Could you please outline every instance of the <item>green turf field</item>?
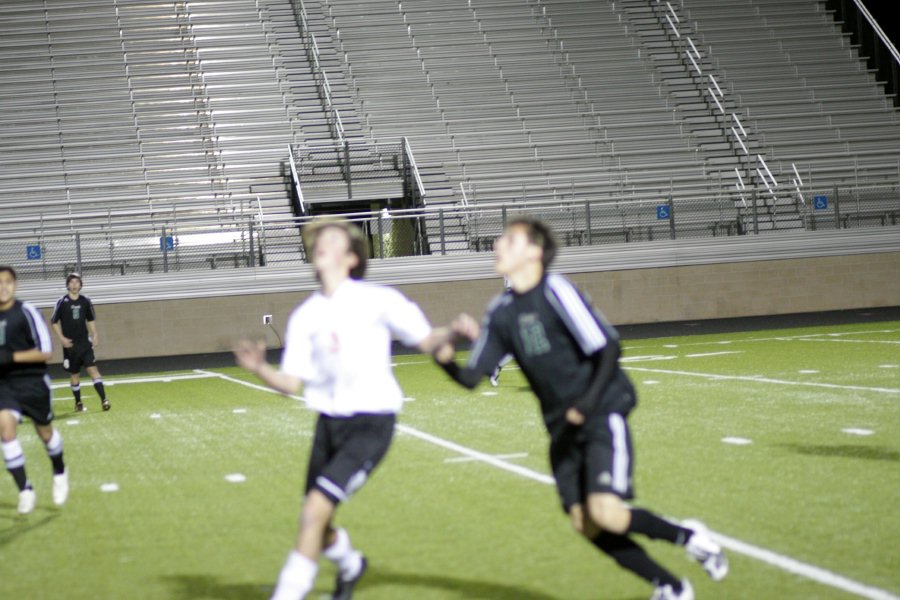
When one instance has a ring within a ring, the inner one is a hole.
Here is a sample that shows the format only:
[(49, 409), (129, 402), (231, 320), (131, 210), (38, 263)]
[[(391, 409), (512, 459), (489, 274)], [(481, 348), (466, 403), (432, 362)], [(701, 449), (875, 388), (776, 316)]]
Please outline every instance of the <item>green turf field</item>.
[[(636, 502), (674, 518), (699, 517), (720, 534), (775, 554), (771, 564), (731, 550), (732, 573), (716, 585), (678, 549), (657, 542), (645, 545), (674, 572), (690, 578), (700, 599), (898, 598), (900, 583), (900, 322), (635, 341), (626, 345), (627, 367), (639, 390), (639, 406), (631, 418), (636, 450)], [(294, 536), (314, 415), (296, 401), (240, 384), (254, 380), (235, 369), (217, 371), (237, 380), (211, 376), (140, 383), (108, 378), (113, 410), (103, 414), (89, 384), (83, 386), (88, 413), (74, 415), (66, 386), (57, 391), (57, 423), (63, 435), (72, 488), (69, 503), (59, 510), (50, 503), (50, 464), (30, 425), (19, 430), (38, 497), (38, 508), (26, 518), (15, 515), (15, 486), (8, 475), (0, 476), (0, 599), (266, 599)], [(577, 600), (649, 598), (651, 588), (618, 568), (570, 531), (552, 485), (547, 484), (546, 438), (536, 403), (513, 365), (504, 370), (498, 389), (485, 384), (473, 393), (457, 387), (423, 357), (400, 356), (395, 370), (408, 398), (394, 446), (372, 481), (338, 513), (356, 545), (370, 557), (370, 571), (357, 589), (360, 600), (429, 599)], [(324, 561), (313, 599), (330, 591), (334, 570)], [(852, 594), (818, 580), (842, 576), (866, 587)], [(819, 568), (810, 577), (783, 570), (788, 558)], [(489, 465), (479, 453), (504, 457)], [(238, 473), (247, 479), (234, 484), (225, 478)], [(105, 484), (117, 484), (118, 492), (100, 491)], [(722, 438), (738, 438), (752, 443), (724, 443)], [(464, 447), (449, 450), (443, 440)]]

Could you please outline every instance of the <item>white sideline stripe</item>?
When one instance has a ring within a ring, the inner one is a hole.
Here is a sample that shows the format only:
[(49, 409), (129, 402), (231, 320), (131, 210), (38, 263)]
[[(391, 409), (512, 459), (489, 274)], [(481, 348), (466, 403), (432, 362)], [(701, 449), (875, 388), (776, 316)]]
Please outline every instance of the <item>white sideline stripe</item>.
[(867, 340), (845, 339), (819, 339), (807, 338), (796, 341), (811, 342), (855, 343), (885, 344), (900, 344), (900, 341), (892, 340)]
[(732, 380), (781, 385), (787, 385), (811, 387), (818, 387), (832, 389), (867, 391), (892, 394), (900, 394), (900, 389), (832, 384), (825, 383), (803, 382), (757, 377), (715, 374), (673, 370), (634, 367), (626, 366), (627, 370), (707, 378), (713, 380)]
[[(213, 377), (216, 375), (208, 372), (195, 370), (195, 374), (161, 376), (155, 377), (136, 378), (115, 380), (104, 380), (104, 383), (107, 387), (117, 385), (147, 383), (157, 383), (181, 380), (200, 379)], [(51, 389), (56, 389), (69, 388), (71, 384), (67, 383), (51, 384)], [(88, 397), (92, 396), (83, 396), (83, 398)]]
[[(506, 460), (516, 458), (527, 458), (528, 453), (521, 452), (519, 453), (503, 454), (493, 455), (496, 459)], [(476, 461), (478, 460), (473, 457), (464, 456), (460, 457), (447, 458), (443, 462), (449, 464), (452, 463), (460, 463)]]
[(825, 569), (801, 562), (795, 559), (761, 548), (752, 545), (716, 532), (710, 532), (713, 536), (724, 548), (789, 572), (870, 600), (900, 600), (900, 597), (886, 590), (863, 584)]
[(255, 389), (259, 391), (267, 392), (284, 396), (300, 401), (304, 400), (301, 396), (291, 395), (287, 395), (266, 386), (256, 384), (232, 377), (224, 374), (207, 371), (200, 369), (195, 369), (195, 372), (203, 374), (208, 377), (214, 377)]
[[(900, 596), (895, 595), (887, 591), (860, 583), (832, 572), (776, 553), (715, 532), (711, 532), (720, 544), (727, 549), (823, 584), (872, 600), (900, 600)], [(406, 434), (474, 459), (534, 481), (548, 485), (555, 484), (553, 477), (524, 467), (506, 462), (498, 458), (424, 432), (403, 424), (397, 424), (396, 429)], [(238, 384), (273, 393), (280, 393), (273, 390), (221, 374), (197, 370)]]
[[(690, 346), (702, 346), (722, 344), (775, 341), (789, 341), (828, 336), (835, 337), (854, 335), (893, 333), (900, 332), (900, 329), (885, 329), (883, 330), (874, 330), (828, 333), (809, 334), (790, 336), (779, 336), (760, 338), (749, 338), (733, 340), (721, 340), (698, 342), (689, 342), (678, 345), (667, 344), (661, 346), (666, 348)], [(632, 350), (641, 349), (659, 348), (659, 345), (635, 345), (628, 348)]]
[(721, 351), (719, 352), (715, 352), (692, 354), (687, 354), (686, 357), (689, 358), (694, 358), (715, 356), (736, 354), (743, 353), (743, 351)]

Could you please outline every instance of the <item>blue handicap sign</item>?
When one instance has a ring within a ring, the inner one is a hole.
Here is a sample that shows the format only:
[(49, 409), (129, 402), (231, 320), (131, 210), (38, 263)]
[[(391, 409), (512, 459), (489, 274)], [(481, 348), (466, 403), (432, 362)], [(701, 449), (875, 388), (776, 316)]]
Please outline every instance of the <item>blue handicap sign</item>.
[(669, 205), (656, 205), (656, 211), (657, 219), (663, 220), (671, 218), (671, 211)]
[(161, 235), (160, 240), (160, 250), (163, 251), (164, 249), (167, 251), (174, 249), (174, 240), (172, 236), (165, 236), (164, 239)]
[(26, 245), (26, 252), (27, 260), (40, 260), (42, 257), (42, 249), (40, 245)]
[(827, 196), (823, 195), (816, 195), (813, 199), (813, 205), (815, 210), (826, 210), (828, 207), (828, 200)]

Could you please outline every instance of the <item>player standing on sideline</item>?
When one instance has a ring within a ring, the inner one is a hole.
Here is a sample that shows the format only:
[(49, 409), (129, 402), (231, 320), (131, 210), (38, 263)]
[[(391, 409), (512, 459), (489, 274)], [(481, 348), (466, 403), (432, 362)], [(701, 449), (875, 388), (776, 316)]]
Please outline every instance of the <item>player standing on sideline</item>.
[(460, 368), (453, 360), (453, 348), (448, 345), (438, 352), (439, 362), (458, 383), (473, 389), (484, 376), (490, 374), (505, 354), (512, 353), (539, 399), (550, 441), (550, 461), (562, 503), (575, 529), (621, 566), (655, 585), (654, 600), (692, 600), (695, 596), (688, 580), (679, 580), (658, 564), (631, 537), (635, 533), (685, 546), (689, 555), (699, 561), (712, 579), (719, 581), (727, 574), (728, 564), (721, 548), (699, 522), (672, 523), (644, 509), (628, 507), (623, 501), (633, 498), (631, 438), (626, 418), (637, 402), (631, 382), (619, 366), (620, 346), (617, 333), (564, 276), (545, 273), (555, 255), (556, 245), (551, 232), (542, 222), (520, 217), (511, 221), (495, 245), (497, 273), (509, 278), (513, 288), (497, 297), (489, 306), (481, 326), (468, 315), (462, 315), (452, 324), (455, 332), (475, 342), (467, 366)]
[(85, 367), (101, 400), (102, 409), (107, 412), (111, 407), (106, 395), (101, 375), (97, 367), (93, 348), (98, 345), (99, 338), (95, 322), (95, 312), (91, 300), (87, 297), (79, 294), (82, 288), (82, 280), (79, 274), (73, 273), (66, 277), (67, 294), (58, 301), (51, 317), (51, 325), (62, 345), (64, 358), (63, 367), (70, 375), (70, 386), (75, 399), (75, 410), (80, 412), (86, 410), (81, 400), (80, 376), (81, 368)]
[(25, 515), (33, 511), (36, 501), (35, 493), (25, 471), (25, 457), (20, 443), (17, 438), (17, 426), (23, 415), (31, 418), (51, 460), (54, 474), (52, 495), (55, 505), (64, 505), (68, 495), (68, 478), (63, 459), (63, 443), (59, 432), (52, 427), (53, 414), (50, 381), (46, 364), (52, 353), (52, 340), (44, 319), (35, 307), (16, 299), (17, 279), (15, 270), (8, 266), (0, 266), (0, 437), (5, 464), (19, 490), (18, 512)]
[(360, 229), (343, 220), (328, 219), (306, 226), (303, 237), (321, 288), (292, 312), (287, 325), (285, 346), (279, 371), (265, 362), (264, 344), (242, 341), (234, 348), (237, 364), (258, 376), (270, 387), (285, 394), (295, 394), (302, 388), (308, 406), (320, 413), (310, 455), (304, 501), (296, 544), (282, 569), (272, 600), (297, 600), (309, 593), (313, 586), (321, 553), (338, 567), (338, 573), (333, 600), (351, 599), (354, 587), (366, 570), (366, 559), (352, 547), (347, 532), (331, 525), (338, 507), (363, 485), (388, 451), (403, 396), (391, 370), (391, 337), (429, 353), (450, 340), (450, 330), (433, 330), (419, 307), (392, 288), (362, 282), (368, 255), (368, 244)]

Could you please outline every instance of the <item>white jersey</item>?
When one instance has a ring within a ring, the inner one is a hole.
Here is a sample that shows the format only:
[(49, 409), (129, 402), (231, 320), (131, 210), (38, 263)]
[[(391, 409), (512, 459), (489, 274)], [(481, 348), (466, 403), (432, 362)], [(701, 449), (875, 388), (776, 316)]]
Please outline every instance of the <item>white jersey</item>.
[(431, 326), (419, 307), (396, 290), (388, 287), (348, 279), (341, 284), (330, 298), (317, 291), (292, 312), (288, 322), (281, 371), (303, 380), (305, 400), (311, 409), (333, 416), (348, 416), (361, 413), (372, 414), (396, 413), (402, 408), (403, 395), (391, 369), (391, 339), (395, 338), (409, 346), (417, 346), (431, 333)]

